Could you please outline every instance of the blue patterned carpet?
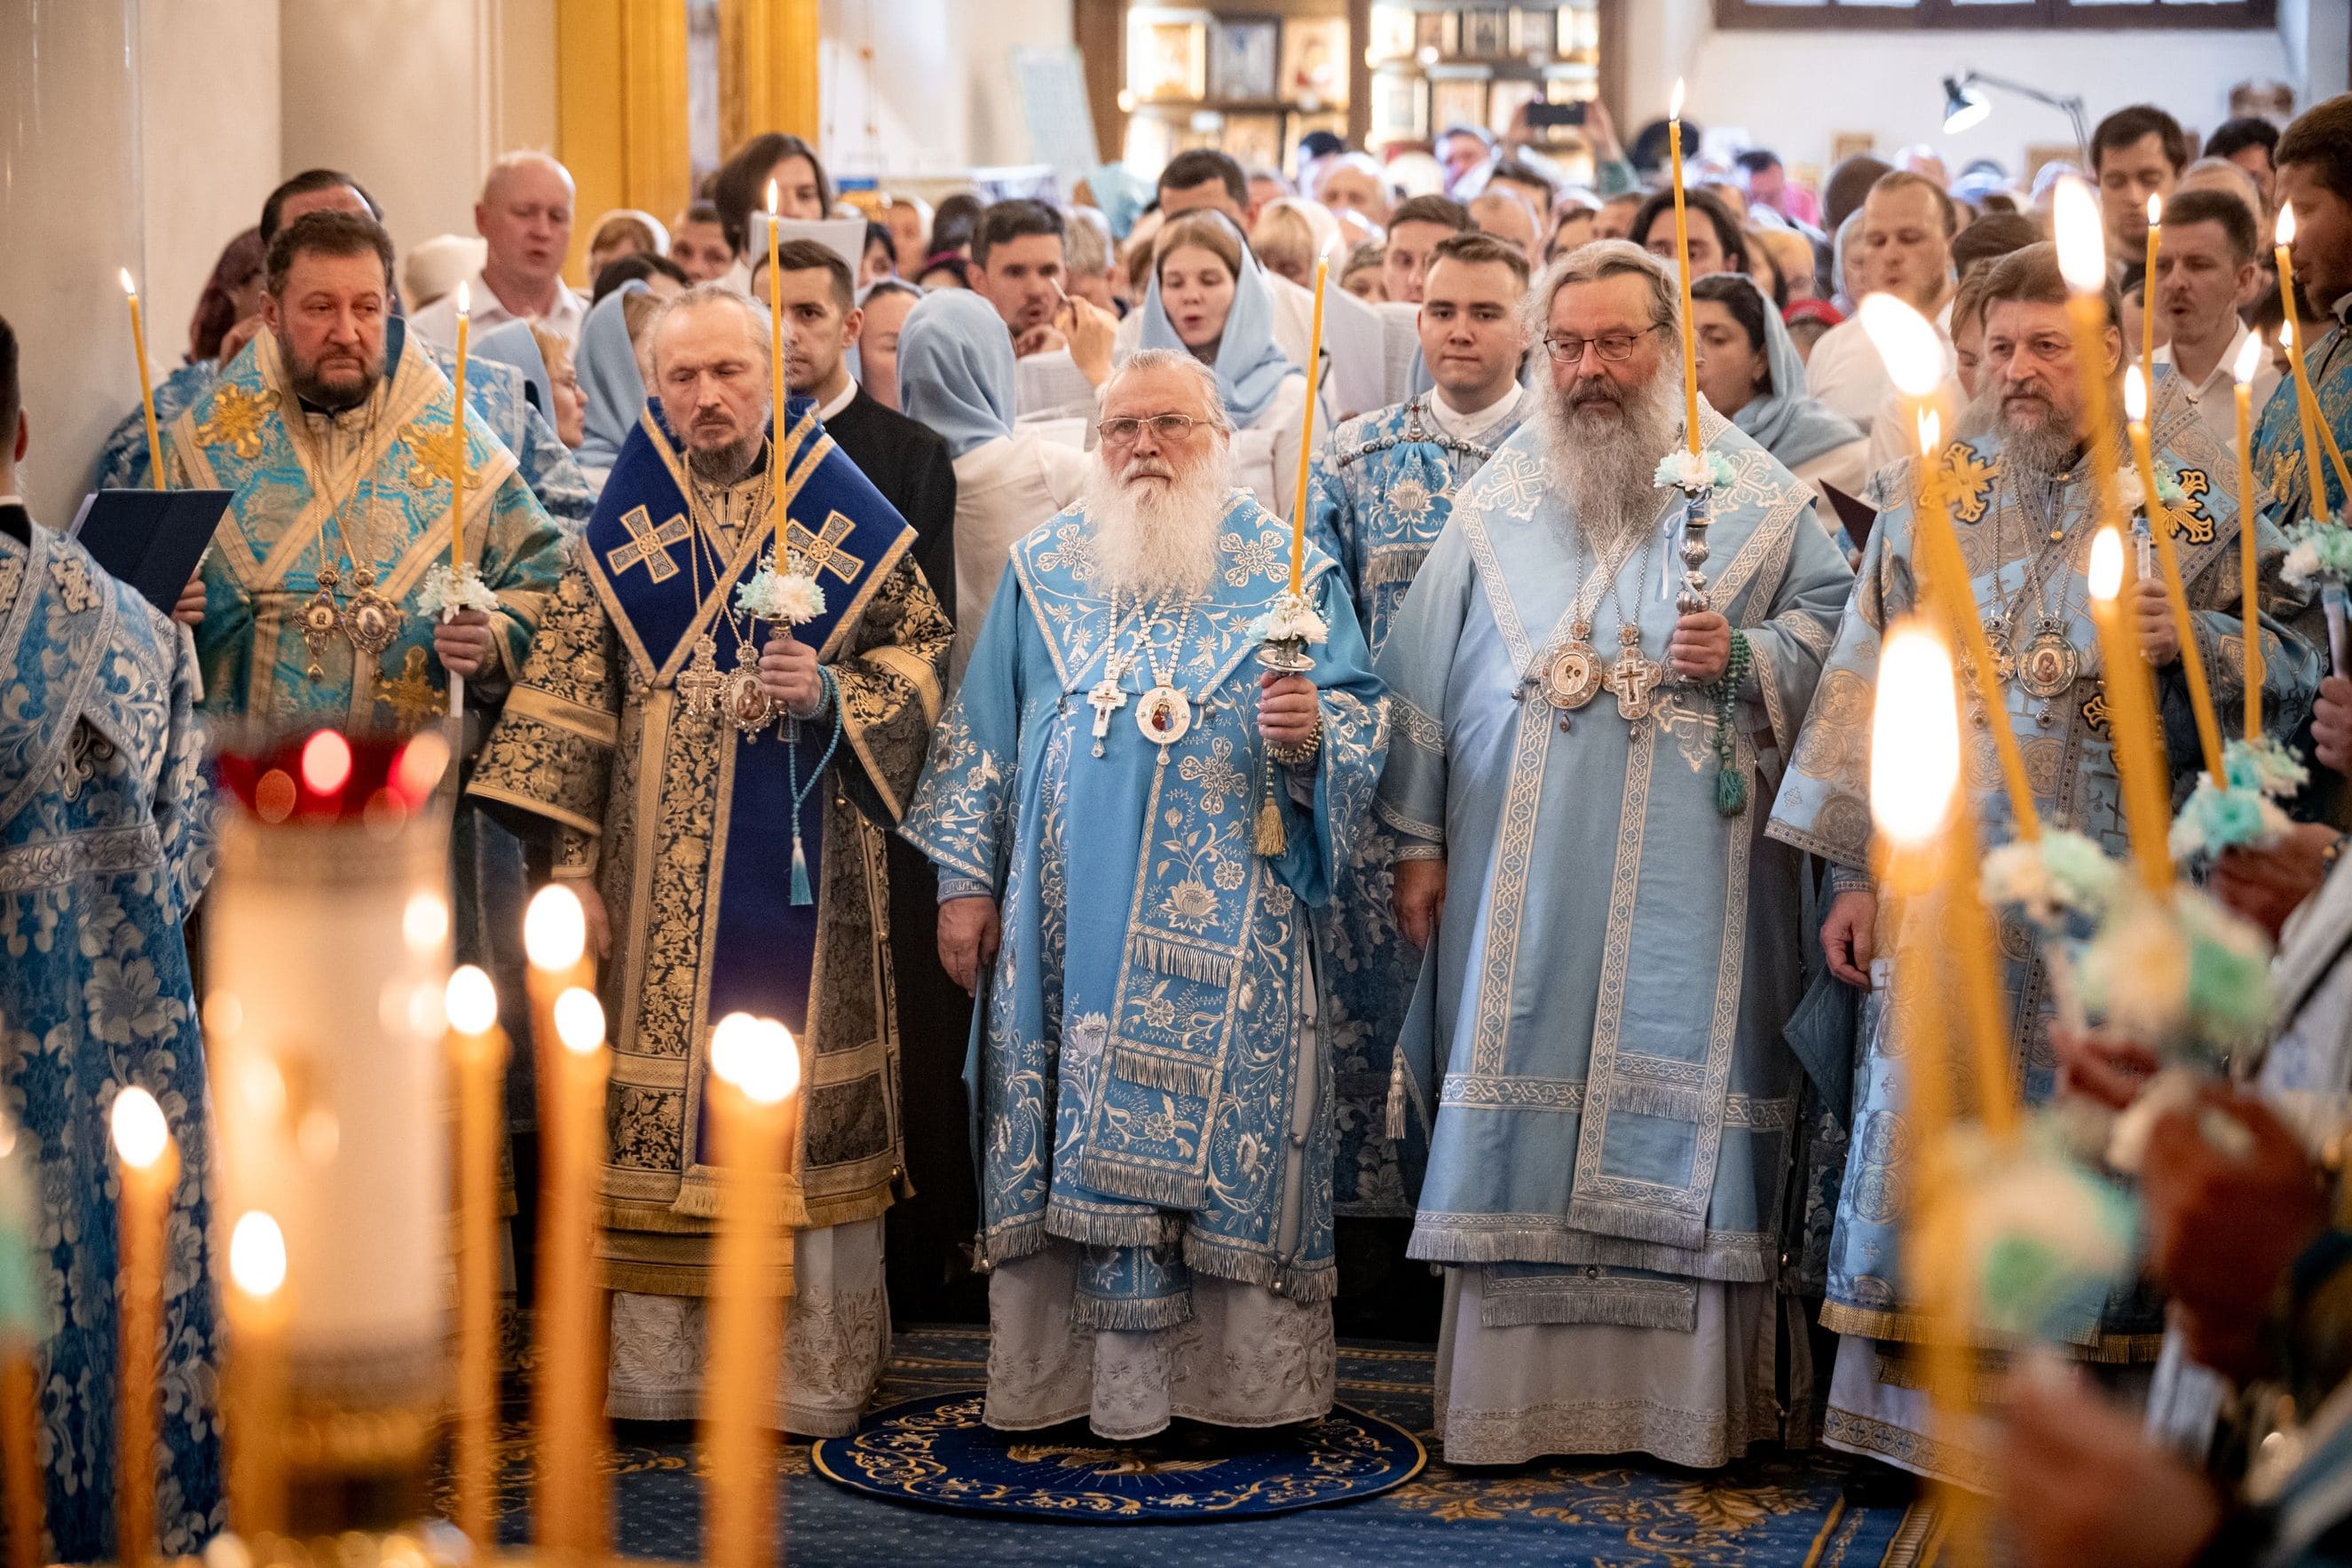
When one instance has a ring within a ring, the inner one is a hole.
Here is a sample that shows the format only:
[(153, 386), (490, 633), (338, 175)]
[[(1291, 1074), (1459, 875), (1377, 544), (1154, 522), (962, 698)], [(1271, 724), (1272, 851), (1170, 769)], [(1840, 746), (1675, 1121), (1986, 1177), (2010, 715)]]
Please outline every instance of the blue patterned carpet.
[[(1907, 1568), (1919, 1561), (1928, 1521), (1926, 1508), (1848, 1496), (1848, 1469), (1835, 1455), (1756, 1457), (1711, 1477), (1665, 1466), (1561, 1461), (1498, 1470), (1456, 1470), (1434, 1461), (1411, 1482), (1364, 1501), (1259, 1519), (1150, 1528), (1007, 1520), (940, 1511), (856, 1494), (814, 1474), (804, 1445), (783, 1454), (783, 1521), (789, 1562), (803, 1568), (953, 1562), (960, 1568), (1011, 1568), (1045, 1563), (1085, 1568), (1220, 1568), (1370, 1563), (1398, 1568), (1474, 1563), (1479, 1568)], [(618, 1551), (630, 1557), (692, 1561), (699, 1548), (699, 1484), (689, 1427), (625, 1427), (614, 1457)], [(1431, 1356), (1427, 1347), (1342, 1343), (1339, 1399), (1429, 1437)], [(982, 1385), (986, 1333), (978, 1328), (934, 1328), (900, 1333), (877, 1406)], [(508, 1505), (500, 1533), (516, 1544), (528, 1539), (527, 1482), (522, 1470), (523, 1428), (509, 1428)]]

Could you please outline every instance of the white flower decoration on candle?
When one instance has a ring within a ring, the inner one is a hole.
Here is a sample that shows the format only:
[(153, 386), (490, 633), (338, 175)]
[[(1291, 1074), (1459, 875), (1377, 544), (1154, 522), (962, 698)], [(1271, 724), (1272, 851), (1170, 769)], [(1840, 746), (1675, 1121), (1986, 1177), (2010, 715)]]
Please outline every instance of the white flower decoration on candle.
[(417, 607), (420, 613), (430, 619), (446, 622), (464, 611), (476, 610), (493, 614), (500, 606), (496, 591), (488, 585), (472, 561), (455, 570), (445, 561), (429, 568), (418, 590)]
[(2281, 570), (2287, 581), (2298, 587), (2307, 587), (2315, 581), (2339, 585), (2352, 581), (2352, 528), (2307, 521), (2286, 530), (2292, 545)]
[(1988, 904), (2018, 906), (2040, 929), (2054, 933), (2063, 928), (2072, 915), (2098, 919), (2109, 909), (2125, 877), (2125, 870), (2095, 841), (2082, 834), (2061, 829), (2044, 829), (2038, 841), (2018, 841), (1995, 848), (1983, 857), (1980, 891)]
[(1655, 486), (1678, 488), (1691, 495), (1730, 489), (1737, 477), (1730, 463), (1721, 453), (1710, 450), (1696, 455), (1680, 448), (1659, 461), (1653, 476)]
[(2127, 464), (2118, 467), (2116, 478), (2116, 486), (2118, 503), (2126, 513), (2141, 511), (2147, 503), (2145, 490), (2136, 467)]
[(822, 586), (804, 569), (803, 559), (795, 552), (785, 557), (786, 571), (776, 572), (773, 551), (762, 559), (758, 570), (737, 589), (737, 609), (754, 619), (793, 627), (810, 622), (824, 612), (827, 601)]
[(1321, 645), (1328, 638), (1328, 626), (1304, 596), (1285, 591), (1277, 594), (1267, 610), (1251, 622), (1246, 630), (1249, 636), (1259, 642), (1291, 642)]

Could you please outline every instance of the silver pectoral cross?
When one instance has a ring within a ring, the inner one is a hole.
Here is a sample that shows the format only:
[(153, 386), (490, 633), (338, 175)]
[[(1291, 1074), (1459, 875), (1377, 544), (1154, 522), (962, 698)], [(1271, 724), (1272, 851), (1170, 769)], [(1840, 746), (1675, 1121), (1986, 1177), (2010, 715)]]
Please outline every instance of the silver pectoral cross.
[(1129, 696), (1119, 683), (1132, 667), (1132, 660), (1114, 653), (1106, 660), (1104, 677), (1090, 689), (1086, 701), (1096, 710), (1092, 731), (1093, 741), (1092, 755), (1099, 758), (1105, 755), (1105, 742), (1112, 715), (1127, 705)]

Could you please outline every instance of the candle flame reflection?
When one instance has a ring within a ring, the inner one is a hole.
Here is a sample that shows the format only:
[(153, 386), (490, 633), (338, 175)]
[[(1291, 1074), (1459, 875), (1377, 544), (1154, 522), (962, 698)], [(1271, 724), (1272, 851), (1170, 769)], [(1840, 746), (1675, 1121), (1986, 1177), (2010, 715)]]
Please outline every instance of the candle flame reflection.
[(289, 1266), (284, 1239), (279, 1224), (268, 1213), (255, 1209), (240, 1217), (233, 1229), (229, 1250), (229, 1271), (237, 1289), (249, 1298), (260, 1299), (274, 1295), (284, 1284)]
[(567, 970), (579, 962), (586, 946), (586, 925), (584, 913), (576, 894), (558, 883), (541, 889), (526, 908), (525, 942), (528, 959), (534, 967), (549, 970)]
[(1906, 621), (1891, 631), (1884, 645), (1873, 722), (1870, 765), (1871, 804), (1876, 826), (1897, 850), (1916, 851), (1932, 842), (1945, 827), (1957, 795), (1960, 767), (1958, 715), (1951, 657), (1941, 638), (1918, 621)]
[(2127, 420), (2137, 423), (2146, 420), (2148, 404), (2148, 392), (2147, 380), (2137, 364), (2126, 367), (2123, 391), (2124, 406)]
[(110, 1113), (111, 1136), (117, 1154), (127, 1166), (142, 1169), (151, 1166), (163, 1155), (169, 1140), (169, 1131), (163, 1109), (150, 1092), (136, 1085), (124, 1088), (117, 1096)]
[(2053, 224), (2061, 272), (2074, 294), (2095, 294), (2103, 289), (2106, 281), (2105, 244), (2097, 200), (2087, 183), (2072, 177), (2059, 180), (2053, 193)]
[(2121, 535), (2112, 525), (2101, 528), (2094, 539), (2087, 568), (2088, 591), (2093, 597), (2103, 601), (2113, 601), (2120, 592), (2125, 559)]
[(2250, 386), (2259, 372), (2265, 348), (2258, 334), (2250, 334), (2233, 366), (2233, 377), (2240, 386)]

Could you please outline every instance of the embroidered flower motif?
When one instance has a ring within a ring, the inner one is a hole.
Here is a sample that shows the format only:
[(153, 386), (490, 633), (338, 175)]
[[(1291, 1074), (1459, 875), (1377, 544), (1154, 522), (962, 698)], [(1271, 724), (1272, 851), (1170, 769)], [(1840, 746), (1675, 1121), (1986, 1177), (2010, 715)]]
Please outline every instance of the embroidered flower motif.
[(1248, 777), (1232, 761), (1234, 747), (1231, 738), (1222, 737), (1214, 741), (1208, 755), (1186, 757), (1179, 765), (1180, 775), (1184, 781), (1198, 787), (1202, 809), (1215, 815), (1226, 810), (1226, 796), (1247, 794)]
[(1219, 860), (1213, 875), (1213, 880), (1220, 890), (1229, 892), (1240, 890), (1246, 879), (1247, 872), (1238, 861)]
[(1282, 542), (1276, 535), (1263, 531), (1255, 540), (1245, 540), (1237, 533), (1226, 533), (1220, 537), (1219, 549), (1231, 559), (1223, 575), (1228, 585), (1238, 588), (1245, 586), (1255, 577), (1276, 577), (1278, 569), (1286, 575), (1287, 557), (1276, 553)]
[(1146, 1026), (1155, 1030), (1167, 1030), (1173, 1028), (1176, 1018), (1176, 1009), (1173, 1002), (1165, 996), (1164, 989), (1156, 990), (1140, 1004), (1140, 1015)]
[(1433, 498), (1426, 485), (1417, 478), (1407, 477), (1395, 483), (1386, 493), (1387, 507), (1391, 515), (1409, 527), (1417, 525), (1427, 518)]
[(121, 1045), (163, 1034), (184, 1017), (184, 1009), (179, 1001), (163, 997), (153, 964), (146, 958), (94, 958), (84, 989), (91, 1033), (101, 1040)]
[(1135, 1119), (1136, 1130), (1145, 1141), (1158, 1143), (1171, 1143), (1177, 1135), (1178, 1124), (1175, 1117), (1169, 1112), (1164, 1110), (1142, 1114)]
[(1217, 918), (1218, 900), (1215, 894), (1195, 874), (1175, 884), (1161, 901), (1160, 911), (1176, 925), (1196, 933), (1205, 930)]

